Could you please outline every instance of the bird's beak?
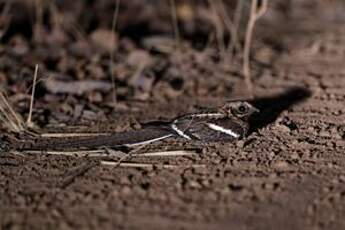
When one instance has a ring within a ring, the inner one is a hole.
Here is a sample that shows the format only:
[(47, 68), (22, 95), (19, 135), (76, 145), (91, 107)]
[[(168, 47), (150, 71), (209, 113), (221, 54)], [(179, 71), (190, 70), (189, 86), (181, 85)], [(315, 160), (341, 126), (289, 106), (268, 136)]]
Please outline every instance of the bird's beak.
[(252, 113), (259, 113), (261, 111), (255, 107), (252, 107)]

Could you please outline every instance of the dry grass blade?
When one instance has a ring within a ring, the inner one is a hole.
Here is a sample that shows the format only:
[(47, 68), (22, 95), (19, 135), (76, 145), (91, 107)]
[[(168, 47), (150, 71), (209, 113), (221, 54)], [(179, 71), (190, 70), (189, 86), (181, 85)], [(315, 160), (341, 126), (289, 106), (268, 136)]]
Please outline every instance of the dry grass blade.
[(131, 156), (148, 157), (164, 157), (181, 156), (192, 156), (196, 155), (196, 152), (192, 151), (188, 151), (180, 150), (178, 151), (171, 151), (155, 152), (151, 152), (136, 154), (135, 154)]
[(13, 131), (17, 131), (18, 129), (18, 128), (15, 123), (10, 117), (10, 115), (6, 110), (3, 104), (0, 104), (0, 119), (4, 126), (5, 126), (9, 129)]
[(10, 116), (12, 116), (12, 117), (18, 125), (19, 126), (25, 127), (23, 125), (23, 121), (21, 117), (17, 114), (9, 103), (7, 99), (6, 98), (3, 93), (0, 92), (0, 99), (1, 99), (0, 103), (3, 103), (4, 108), (7, 108), (8, 111)]
[(36, 63), (35, 69), (33, 81), (32, 91), (31, 95), (30, 104), (30, 108), (28, 118), (26, 123), (27, 127), (33, 128), (34, 124), (32, 121), (32, 114), (33, 110), (34, 98), (36, 86), (38, 71), (38, 66)]
[(21, 132), (25, 131), (23, 119), (21, 118), (19, 114), (17, 114), (11, 106), (6, 98), (2, 92), (0, 92), (0, 120), (5, 127), (7, 127), (10, 131), (17, 132)]

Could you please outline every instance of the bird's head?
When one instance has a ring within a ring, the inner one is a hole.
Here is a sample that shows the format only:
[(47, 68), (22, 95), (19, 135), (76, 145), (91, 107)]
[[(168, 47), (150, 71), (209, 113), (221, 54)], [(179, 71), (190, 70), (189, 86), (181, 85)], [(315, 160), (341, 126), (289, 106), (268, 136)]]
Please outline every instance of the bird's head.
[(250, 116), (254, 113), (259, 112), (259, 110), (247, 102), (235, 101), (237, 102), (228, 102), (224, 104), (221, 108), (221, 111), (225, 113), (230, 117), (235, 117), (244, 121), (247, 121)]

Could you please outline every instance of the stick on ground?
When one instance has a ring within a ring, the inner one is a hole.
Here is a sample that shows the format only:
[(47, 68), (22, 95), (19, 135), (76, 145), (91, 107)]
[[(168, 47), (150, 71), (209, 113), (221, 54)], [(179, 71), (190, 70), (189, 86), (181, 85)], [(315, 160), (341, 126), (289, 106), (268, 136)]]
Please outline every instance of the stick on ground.
[(75, 168), (68, 172), (66, 176), (60, 181), (59, 186), (61, 188), (65, 188), (74, 182), (76, 178), (83, 175), (92, 168), (98, 165), (100, 163), (96, 162), (92, 162), (90, 163), (86, 163), (79, 166)]
[[(60, 155), (70, 156), (85, 157), (104, 157), (111, 156), (113, 155), (108, 153), (104, 150), (91, 150), (85, 151), (87, 150), (69, 151), (43, 151), (31, 150), (33, 151), (27, 150), (29, 151), (25, 151), (25, 153), (34, 154), (39, 154)], [(137, 153), (133, 153), (132, 152), (131, 157), (168, 157), (189, 156), (193, 156), (197, 155), (197, 153), (193, 151), (178, 150), (176, 151), (169, 151), (155, 152)]]

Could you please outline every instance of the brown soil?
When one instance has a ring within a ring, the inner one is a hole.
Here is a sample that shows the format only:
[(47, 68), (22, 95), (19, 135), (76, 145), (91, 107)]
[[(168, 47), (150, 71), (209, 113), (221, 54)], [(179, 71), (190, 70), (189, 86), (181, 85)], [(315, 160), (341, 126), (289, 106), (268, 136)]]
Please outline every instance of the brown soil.
[[(224, 143), (203, 147), (197, 157), (135, 158), (131, 162), (154, 163), (155, 167), (140, 169), (122, 167), (100, 166), (98, 158), (61, 156), (4, 151), (0, 154), (0, 229), (238, 229), (345, 229), (345, 49), (344, 4), (340, 1), (314, 1), (313, 5), (307, 1), (292, 0), (290, 8), (285, 8), (277, 3), (259, 24), (255, 32), (252, 67), (256, 98), (252, 101), (262, 112), (251, 121), (252, 131), (246, 139), (233, 143)], [(229, 63), (220, 59), (213, 43), (206, 49), (199, 49), (213, 29), (211, 24), (204, 23), (206, 3), (194, 6), (203, 13), (191, 18), (187, 7), (181, 17), (182, 54), (171, 49), (166, 39), (150, 40), (157, 50), (148, 52), (143, 41), (157, 34), (171, 35), (169, 7), (141, 1), (125, 1), (120, 9), (117, 38), (112, 43), (111, 26), (114, 1), (87, 1), (62, 1), (57, 7), (64, 15), (66, 25), (53, 27), (51, 8), (44, 5), (43, 26), (32, 27), (35, 6), (29, 1), (18, 1), (11, 6), (12, 17), (1, 16), (1, 24), (11, 24), (3, 36), (0, 54), (0, 89), (5, 91), (11, 104), (25, 118), (28, 113), (33, 71), (37, 62), (40, 68), (39, 78), (44, 80), (37, 85), (33, 121), (43, 130), (68, 132), (72, 131), (93, 132), (122, 131), (140, 128), (140, 123), (155, 120), (166, 120), (201, 106), (220, 104), (226, 100), (247, 97), (238, 62)], [(109, 71), (109, 49), (116, 47), (114, 70), (117, 102), (114, 103)], [(187, 148), (185, 144), (168, 141), (148, 147), (144, 152)], [(163, 165), (176, 165), (179, 167), (167, 169)], [(200, 168), (192, 167), (193, 164), (205, 164)], [(72, 28), (78, 24), (82, 32)], [(1, 133), (9, 133), (3, 127)]]

